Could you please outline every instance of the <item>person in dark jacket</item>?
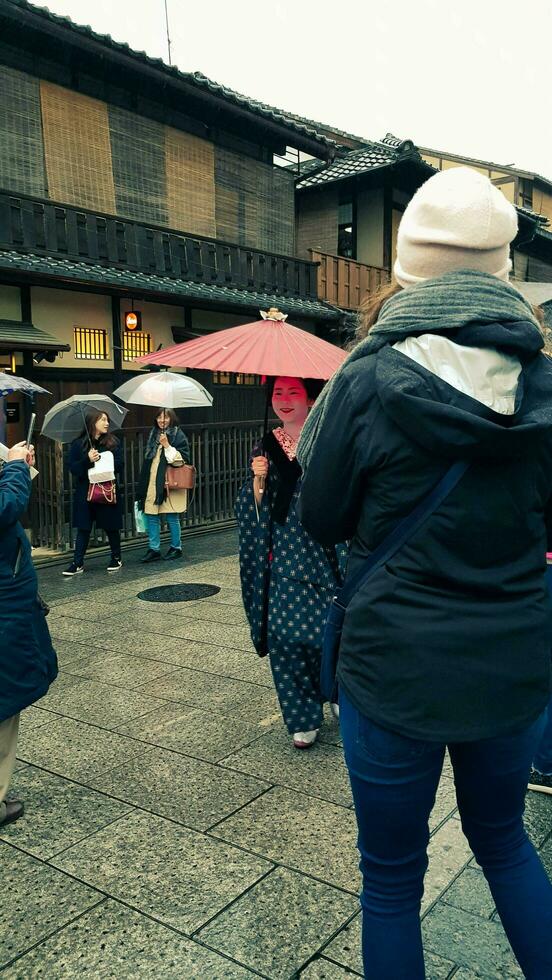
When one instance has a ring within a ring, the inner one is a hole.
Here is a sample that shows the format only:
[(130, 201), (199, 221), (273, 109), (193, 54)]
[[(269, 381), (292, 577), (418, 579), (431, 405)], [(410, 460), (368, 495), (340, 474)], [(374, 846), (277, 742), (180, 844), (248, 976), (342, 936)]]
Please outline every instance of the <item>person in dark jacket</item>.
[(363, 953), (367, 980), (421, 980), (425, 978), (419, 916), (427, 860), (428, 822), (448, 745), (463, 829), (488, 881), (504, 928), (525, 976), (538, 980), (552, 977), (552, 886), (522, 824), (530, 764), (544, 727), (544, 713), (550, 694), (550, 605), (543, 574), (552, 531), (552, 361), (542, 354), (543, 339), (532, 308), (508, 281), (508, 247), (517, 232), (517, 212), (487, 178), (465, 167), (437, 173), (417, 192), (404, 213), (399, 232), (394, 286), (384, 302), (365, 312), (364, 338), (334, 377), (306, 425), (298, 454), (305, 471), (300, 501), (300, 518), (313, 537), (326, 545), (351, 538), (350, 574), (354, 573), (383, 538), (428, 495), (454, 461), (469, 461), (469, 468), (447, 498), (387, 564), (371, 576), (346, 608), (338, 667), (342, 737), (355, 800), (363, 877)]
[(12, 822), (23, 814), (24, 808), (20, 801), (5, 800), (15, 761), (20, 712), (44, 696), (57, 674), (57, 659), (51, 641), (42, 605), (37, 599), (37, 580), (31, 557), (31, 547), (18, 517), (27, 510), (31, 491), (31, 479), (29, 468), (33, 461), (33, 448), (21, 443), (9, 450), (8, 461), (0, 471), (0, 827)]
[[(73, 477), (73, 526), (77, 531), (73, 561), (62, 574), (70, 577), (84, 572), (84, 560), (93, 525), (106, 532), (111, 550), (111, 557), (107, 568), (107, 572), (115, 572), (122, 568), (120, 534), (122, 525), (121, 483), (123, 468), (123, 453), (119, 440), (109, 432), (109, 418), (104, 412), (93, 412), (87, 416), (84, 434), (71, 444), (69, 456), (69, 468)], [(100, 453), (110, 451), (114, 456), (115, 496), (113, 502), (93, 503), (88, 501), (89, 484), (89, 471), (100, 458)]]
[(147, 563), (159, 560), (161, 556), (161, 518), (166, 519), (170, 533), (170, 546), (164, 557), (167, 561), (182, 558), (180, 515), (188, 509), (188, 491), (184, 489), (175, 489), (168, 491), (165, 482), (168, 465), (178, 467), (191, 462), (189, 443), (187, 437), (179, 427), (175, 411), (159, 408), (156, 412), (153, 426), (149, 434), (146, 447), (144, 463), (139, 477), (137, 495), (139, 509), (143, 511), (148, 534), (148, 549), (141, 561)]

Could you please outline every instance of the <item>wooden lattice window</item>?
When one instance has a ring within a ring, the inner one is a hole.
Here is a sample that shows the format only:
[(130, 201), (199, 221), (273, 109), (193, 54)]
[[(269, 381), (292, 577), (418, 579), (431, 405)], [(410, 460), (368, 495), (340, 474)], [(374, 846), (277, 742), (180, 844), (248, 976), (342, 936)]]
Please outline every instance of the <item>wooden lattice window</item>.
[(99, 360), (106, 360), (108, 357), (108, 346), (107, 331), (99, 328), (89, 328), (77, 326), (74, 329), (74, 355), (76, 359)]
[(140, 331), (123, 331), (123, 361), (128, 362), (151, 352), (152, 347), (151, 338), (151, 334)]

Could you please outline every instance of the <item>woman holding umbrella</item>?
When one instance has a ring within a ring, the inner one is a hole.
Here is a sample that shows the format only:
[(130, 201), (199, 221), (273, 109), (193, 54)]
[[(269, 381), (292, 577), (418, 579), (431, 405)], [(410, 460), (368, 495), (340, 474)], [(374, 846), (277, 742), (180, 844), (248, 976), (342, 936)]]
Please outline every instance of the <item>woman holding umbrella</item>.
[[(338, 560), (345, 551), (320, 547), (306, 532), (297, 518), (296, 507), (301, 471), (294, 452), (303, 424), (321, 384), (304, 379), (328, 380), (346, 358), (344, 350), (286, 322), (287, 316), (274, 308), (261, 312), (262, 320), (211, 333), (140, 358), (141, 364), (267, 375), (276, 380), (269, 388), (263, 442), (254, 453), (250, 476), (240, 492), (236, 507), (240, 536), (240, 563), (243, 599), (255, 647), (260, 655), (269, 655), (283, 716), (296, 748), (309, 748), (316, 740), (323, 715), (319, 680), (322, 633), (328, 606), (339, 575)], [(273, 433), (267, 433), (269, 398), (283, 425)]]
[(149, 539), (149, 547), (141, 562), (148, 563), (161, 559), (160, 526), (162, 517), (166, 518), (170, 531), (170, 548), (164, 557), (170, 561), (182, 557), (180, 515), (186, 511), (188, 502), (187, 489), (166, 489), (167, 466), (179, 467), (191, 461), (188, 440), (178, 425), (174, 408), (212, 407), (213, 397), (198, 381), (183, 375), (165, 371), (146, 375), (140, 375), (127, 381), (114, 392), (117, 397), (130, 404), (164, 406), (156, 409), (146, 447), (144, 464), (139, 477), (137, 497), (137, 507), (144, 513)]
[[(86, 413), (84, 430), (81, 436), (72, 442), (69, 457), (69, 468), (73, 476), (74, 485), (73, 498), (73, 525), (77, 530), (73, 561), (62, 574), (71, 577), (84, 572), (84, 560), (93, 525), (106, 532), (111, 550), (111, 557), (106, 571), (115, 572), (122, 568), (120, 534), (122, 526), (122, 509), (118, 485), (121, 481), (123, 469), (123, 453), (119, 440), (109, 432), (110, 420), (106, 412), (97, 410)], [(105, 495), (103, 503), (89, 501), (90, 491), (89, 471), (100, 458), (101, 452), (111, 451), (114, 459), (114, 493)]]
[[(269, 382), (273, 410), (283, 425), (264, 436), (252, 459), (250, 477), (240, 491), (236, 508), (240, 540), (240, 567), (244, 605), (251, 629), (252, 639), (259, 655), (268, 655), (284, 721), (297, 749), (308, 749), (314, 744), (323, 720), (322, 696), (320, 689), (320, 662), (323, 630), (331, 597), (341, 580), (341, 566), (346, 549), (325, 548), (317, 544), (303, 528), (296, 514), (296, 504), (301, 481), (301, 469), (296, 458), (296, 447), (309, 410), (322, 387), (322, 382), (281, 375)], [(331, 709), (337, 715), (337, 704)]]
[(160, 539), (161, 517), (166, 519), (170, 532), (170, 546), (164, 558), (168, 560), (174, 560), (182, 557), (180, 516), (187, 508), (187, 490), (183, 489), (167, 490), (165, 479), (168, 466), (180, 466), (191, 461), (188, 439), (178, 426), (178, 420), (174, 410), (161, 408), (156, 410), (153, 426), (149, 434), (146, 447), (144, 463), (139, 477), (137, 497), (138, 506), (144, 513), (148, 532), (149, 546), (145, 556), (141, 559), (144, 564), (161, 559), (161, 546)]

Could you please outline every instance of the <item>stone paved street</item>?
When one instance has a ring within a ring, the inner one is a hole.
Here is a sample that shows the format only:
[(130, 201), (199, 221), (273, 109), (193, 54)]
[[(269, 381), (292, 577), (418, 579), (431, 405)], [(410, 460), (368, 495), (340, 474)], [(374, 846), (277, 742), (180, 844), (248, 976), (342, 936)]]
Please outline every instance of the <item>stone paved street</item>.
[[(52, 606), (49, 622), (61, 663), (60, 677), (46, 698), (23, 714), (14, 792), (26, 800), (26, 816), (1, 834), (2, 900), (0, 907), (0, 968), (6, 980), (74, 977), (239, 980), (257, 976), (279, 980), (300, 976), (308, 980), (336, 980), (361, 973), (354, 813), (336, 725), (328, 719), (320, 742), (310, 752), (295, 752), (281, 722), (267, 664), (257, 658), (250, 645), (240, 598), (234, 533), (224, 532), (185, 540), (185, 564), (162, 563), (144, 568), (138, 562), (141, 551), (127, 551), (123, 571), (108, 578), (103, 557), (90, 560), (85, 575), (66, 581), (59, 565), (40, 571), (40, 589)], [(430, 863), (426, 882), (423, 925), (428, 980), (504, 980), (521, 977), (496, 916), (488, 888), (462, 836), (449, 766), (444, 772), (431, 824)], [(527, 813), (528, 829), (552, 872), (552, 798), (530, 794)], [(177, 583), (206, 583), (221, 587), (217, 595), (197, 601), (152, 604), (136, 597), (143, 588)]]

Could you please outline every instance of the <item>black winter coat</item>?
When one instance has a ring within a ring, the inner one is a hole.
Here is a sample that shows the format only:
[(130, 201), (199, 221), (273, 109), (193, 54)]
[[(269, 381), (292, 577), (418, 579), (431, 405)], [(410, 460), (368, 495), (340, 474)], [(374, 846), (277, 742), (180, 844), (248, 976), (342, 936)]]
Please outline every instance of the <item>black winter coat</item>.
[[(76, 528), (90, 531), (95, 523), (96, 528), (108, 531), (122, 529), (122, 488), (121, 484), (123, 469), (123, 452), (119, 441), (112, 450), (114, 457), (117, 492), (117, 501), (115, 505), (99, 504), (90, 504), (87, 499), (89, 487), (88, 471), (93, 465), (90, 461), (88, 455), (90, 445), (80, 437), (71, 444), (69, 456), (69, 468), (73, 477), (73, 514), (72, 525)], [(101, 444), (95, 443), (94, 448), (101, 452), (102, 448)]]
[(18, 518), (27, 508), (31, 490), (31, 480), (28, 466), (23, 461), (14, 461), (6, 464), (0, 473), (0, 723), (42, 698), (57, 675), (57, 660), (44, 614), (37, 600), (37, 578), (32, 562), (29, 542)]
[[(353, 599), (346, 613), (338, 673), (339, 682), (358, 710), (380, 725), (411, 737), (439, 741), (466, 741), (512, 733), (531, 723), (543, 710), (549, 697), (551, 611), (544, 578), (545, 552), (552, 547), (550, 512), (552, 487), (552, 359), (529, 351), (534, 325), (521, 321), (502, 349), (519, 356), (523, 365), (514, 415), (501, 415), (459, 391), (391, 346), (347, 365), (333, 393), (303, 481), (299, 507), (301, 520), (313, 537), (326, 545), (352, 539), (350, 572), (432, 488), (455, 459), (470, 459), (471, 466), (448, 498), (387, 565), (377, 572)], [(465, 325), (454, 339), (463, 344), (501, 349), (502, 324)]]

